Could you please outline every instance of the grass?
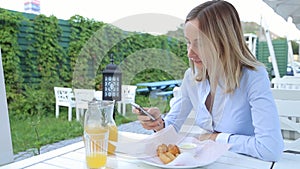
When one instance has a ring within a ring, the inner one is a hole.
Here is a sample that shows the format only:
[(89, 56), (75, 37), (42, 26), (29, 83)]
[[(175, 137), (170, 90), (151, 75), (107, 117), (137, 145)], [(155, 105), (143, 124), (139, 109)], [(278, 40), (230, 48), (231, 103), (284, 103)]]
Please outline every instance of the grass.
[(30, 149), (35, 149), (38, 155), (40, 150), (41, 146), (48, 144), (54, 143), (59, 141), (77, 137), (82, 135), (82, 127), (80, 123), (75, 120), (68, 122), (66, 114), (68, 113), (61, 112), (60, 117), (55, 119), (54, 114), (50, 116), (32, 116), (25, 119), (17, 119), (13, 117), (10, 117), (11, 133), (12, 137), (13, 149), (14, 153), (24, 151)]
[[(10, 117), (10, 122), (13, 150), (14, 154), (24, 151), (31, 150), (36, 154), (40, 154), (40, 148), (45, 145), (50, 144), (64, 140), (70, 139), (82, 136), (83, 130), (81, 123), (75, 120), (75, 112), (73, 112), (73, 119), (70, 123), (67, 118), (67, 112), (61, 111), (59, 118), (56, 118), (54, 114), (47, 116), (40, 116), (36, 115), (34, 116), (30, 116), (24, 119), (19, 119), (15, 117)], [(130, 122), (136, 120), (136, 115), (129, 113), (125, 114), (129, 116), (125, 117), (118, 114), (115, 116), (117, 125)]]
[[(10, 117), (11, 137), (12, 135), (13, 150), (14, 154), (24, 151), (32, 150), (36, 154), (40, 154), (40, 148), (45, 145), (50, 144), (64, 140), (70, 139), (82, 136), (83, 130), (81, 123), (75, 120), (75, 111), (73, 111), (73, 119), (70, 123), (67, 118), (67, 109), (61, 108), (60, 114), (59, 118), (55, 118), (54, 112), (46, 116), (44, 115), (27, 116), (26, 118), (19, 118), (12, 116)], [(169, 101), (164, 101), (160, 99), (150, 99), (149, 97), (141, 96), (136, 96), (137, 103), (145, 107), (153, 106), (155, 107), (159, 107), (162, 112), (168, 111), (168, 105)], [(127, 104), (126, 117), (125, 117), (117, 113), (116, 112), (115, 119), (117, 126), (126, 123), (137, 120), (136, 115), (131, 112), (131, 105)]]

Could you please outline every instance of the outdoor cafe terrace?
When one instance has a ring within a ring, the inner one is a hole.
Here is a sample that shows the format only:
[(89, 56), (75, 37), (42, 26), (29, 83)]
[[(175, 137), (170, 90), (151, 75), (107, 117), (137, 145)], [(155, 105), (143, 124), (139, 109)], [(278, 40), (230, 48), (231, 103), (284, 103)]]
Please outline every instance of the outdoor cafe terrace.
[[(275, 162), (264, 161), (248, 156), (242, 154), (234, 153), (225, 149), (223, 152), (201, 164), (198, 163), (194, 165), (188, 164), (184, 166), (170, 166), (155, 163), (146, 159), (142, 159), (138, 156), (132, 156), (130, 153), (118, 152), (114, 155), (108, 155), (107, 168), (143, 168), (147, 169), (166, 168), (176, 168), (231, 169), (251, 169), (255, 168), (260, 169), (276, 169), (297, 168), (300, 164), (300, 114), (299, 110), (300, 100), (300, 76), (295, 72), (294, 76), (285, 76), (286, 69), (288, 60), (287, 56), (294, 56), (290, 52), (291, 43), (286, 44), (286, 40), (282, 41), (270, 41), (269, 30), (265, 30), (267, 42), (258, 42), (257, 37), (250, 34), (245, 34), (246, 41), (249, 48), (257, 58), (263, 59), (260, 61), (267, 65), (268, 72), (270, 73), (272, 86), (271, 90), (274, 96), (280, 119), (282, 134), (284, 139), (285, 147), (283, 154), (279, 161)], [(11, 137), (4, 79), (4, 73), (1, 52), (0, 54), (0, 106), (4, 111), (0, 111), (0, 128), (1, 132), (0, 143), (0, 169), (14, 169), (18, 168), (35, 169), (45, 168), (50, 169), (83, 168), (87, 168), (86, 164), (84, 142), (80, 139), (43, 153), (21, 160), (14, 160), (13, 158)], [(134, 97), (136, 93), (145, 94), (150, 97), (161, 97), (164, 101), (177, 96), (180, 89), (181, 80), (175, 80), (148, 82), (140, 82), (134, 85), (136, 90), (133, 95)], [(149, 140), (149, 137), (160, 135), (162, 133), (144, 130), (137, 120), (128, 124), (120, 125), (118, 134), (120, 143), (125, 143), (129, 145)], [(294, 4), (300, 5), (297, 0), (288, 1), (272, 0), (263, 0), (286, 20), (289, 15), (297, 19), (297, 12), (291, 13), (296, 5), (284, 4), (292, 2)], [(203, 132), (199, 127), (192, 125), (195, 117), (195, 112), (191, 112), (179, 133), (188, 136), (193, 136)], [(65, 39), (70, 39), (75, 37), (67, 36), (72, 34), (71, 29), (72, 24), (67, 21), (59, 20), (59, 27), (63, 27), (63, 37), (58, 37), (52, 41), (62, 45), (62, 48), (68, 48), (69, 43)], [(159, 41), (158, 45), (165, 43), (171, 49), (181, 47), (182, 44), (169, 38), (165, 39), (157, 36), (151, 36), (149, 42), (145, 42), (143, 38), (138, 38), (148, 35), (137, 36), (137, 40), (152, 44), (152, 41)], [(8, 54), (14, 51), (22, 52), (27, 57), (26, 53), (34, 53), (42, 51), (39, 55), (45, 57), (49, 57), (48, 52), (41, 50), (27, 48), (23, 43), (21, 50), (11, 47), (5, 49)], [(20, 38), (16, 41), (29, 42), (26, 32), (27, 28), (30, 29), (39, 22), (34, 23), (29, 23), (22, 25), (20, 29)], [(19, 58), (22, 62), (18, 65), (11, 66), (17, 71), (28, 71), (23, 64), (32, 66), (29, 59)], [(73, 57), (71, 52), (68, 56), (63, 55), (59, 49), (57, 53), (57, 63), (63, 62), (64, 57), (70, 57), (69, 60)], [(120, 62), (125, 56), (130, 55), (129, 51), (124, 50), (121, 52), (112, 53), (117, 55), (123, 53), (118, 58)], [(104, 91), (92, 91), (92, 97), (100, 97)], [(68, 96), (75, 98), (77, 94), (69, 87)], [(224, 148), (224, 145), (217, 145), (213, 142), (206, 142), (202, 145), (207, 146), (213, 145)], [(35, 16), (30, 14), (24, 14), (31, 22)], [(122, 47), (123, 43), (116, 45), (113, 51), (117, 51)], [(121, 100), (118, 109), (123, 104), (128, 105), (129, 101)], [(14, 72), (7, 71), (8, 76), (15, 76)], [(295, 19), (293, 21), (299, 29), (299, 21)], [(55, 70), (64, 75), (63, 69)], [(269, 50), (272, 43), (275, 51)], [(124, 111), (118, 110), (126, 115), (126, 105)], [(96, 27), (106, 23), (98, 23), (99, 25), (91, 25)], [(277, 65), (269, 60), (277, 60)], [(72, 113), (69, 113), (69, 120), (72, 119)], [(16, 84), (13, 80), (7, 84)], [(33, 75), (36, 72), (25, 72)], [(175, 55), (182, 55), (181, 51)], [(74, 101), (72, 109), (76, 107)], [(132, 95), (127, 98), (134, 99)], [(290, 5), (293, 9), (287, 9)], [(49, 69), (45, 67), (45, 73)], [(69, 63), (66, 65), (71, 65), (75, 63)], [(270, 53), (265, 53), (266, 49)], [(46, 79), (51, 77), (41, 77)], [(51, 46), (45, 46), (52, 49)], [(20, 70), (15, 68), (20, 67)], [(80, 53), (76, 51), (73, 53)]]
[[(235, 153), (229, 151), (225, 151), (210, 162), (196, 165), (187, 165), (186, 168), (205, 168), (210, 169), (226, 168), (231, 169), (240, 168), (249, 168), (268, 169), (272, 168), (277, 169), (293, 168), (300, 164), (300, 141), (298, 133), (299, 133), (299, 123), (296, 123), (298, 117), (292, 117), (295, 119), (288, 119), (283, 114), (281, 118), (282, 124), (283, 136), (285, 139), (285, 150), (281, 159), (277, 162), (268, 162), (244, 155)], [(22, 160), (3, 165), (0, 168), (1, 169), (9, 169), (24, 168), (28, 169), (43, 168), (53, 168), (57, 169), (64, 168), (86, 168), (85, 155), (85, 150), (83, 141), (80, 139), (75, 142), (53, 150)], [(287, 110), (293, 110), (294, 106), (300, 104), (300, 90), (296, 89), (289, 89), (283, 88), (284, 86), (290, 88), (297, 88), (300, 83), (294, 81), (293, 83), (282, 81), (280, 83), (276, 81), (272, 90), (280, 111)], [(118, 152), (114, 155), (108, 155), (107, 168), (142, 168), (148, 169), (162, 168), (181, 168), (174, 166), (170, 167), (165, 165), (155, 163), (129, 154), (119, 153)], [(125, 142), (129, 146), (131, 142), (136, 144), (147, 138), (159, 133), (156, 133), (143, 129), (139, 122), (135, 121), (130, 123), (119, 126), (119, 134), (120, 142)], [(167, 85), (173, 86), (172, 94), (174, 97), (178, 96), (178, 87), (182, 81), (178, 80), (174, 81), (169, 81), (145, 83), (140, 83), (139, 86), (149, 87), (151, 91), (155, 91), (162, 92)], [(201, 129), (198, 127), (193, 125), (193, 120), (195, 116), (194, 112), (191, 113), (180, 131), (181, 134), (194, 135), (201, 133)], [(293, 100), (292, 104), (288, 103), (287, 100)], [(155, 85), (158, 89), (153, 89)], [(292, 77), (284, 77), (287, 78), (292, 79)], [(287, 109), (288, 106), (292, 109)], [(215, 151), (212, 148), (211, 151)]]

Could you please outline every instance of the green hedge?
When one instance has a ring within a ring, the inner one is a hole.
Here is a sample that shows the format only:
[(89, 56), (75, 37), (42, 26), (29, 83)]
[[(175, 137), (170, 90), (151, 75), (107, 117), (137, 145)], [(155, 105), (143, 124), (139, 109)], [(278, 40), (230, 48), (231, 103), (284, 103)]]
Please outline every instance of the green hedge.
[(55, 101), (53, 87), (58, 86), (74, 87), (78, 88), (82, 87), (89, 88), (101, 89), (102, 77), (102, 71), (110, 61), (110, 55), (114, 56), (115, 64), (119, 65), (123, 73), (123, 84), (133, 84), (143, 81), (152, 81), (182, 78), (184, 71), (188, 66), (185, 43), (173, 37), (169, 37), (165, 35), (155, 36), (146, 33), (132, 32), (127, 32), (108, 24), (76, 15), (67, 20), (59, 20), (54, 16), (36, 15), (6, 10), (0, 8), (0, 44), (2, 51), (7, 97), (10, 114), (25, 117), (29, 115), (54, 113)]

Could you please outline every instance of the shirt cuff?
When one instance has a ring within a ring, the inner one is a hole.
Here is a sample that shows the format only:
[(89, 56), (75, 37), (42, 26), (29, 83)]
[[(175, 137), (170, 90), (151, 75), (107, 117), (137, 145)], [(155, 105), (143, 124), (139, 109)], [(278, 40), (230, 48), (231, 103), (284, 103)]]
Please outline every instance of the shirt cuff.
[(228, 143), (229, 139), (229, 137), (232, 135), (228, 133), (219, 133), (217, 136), (215, 141), (219, 143)]

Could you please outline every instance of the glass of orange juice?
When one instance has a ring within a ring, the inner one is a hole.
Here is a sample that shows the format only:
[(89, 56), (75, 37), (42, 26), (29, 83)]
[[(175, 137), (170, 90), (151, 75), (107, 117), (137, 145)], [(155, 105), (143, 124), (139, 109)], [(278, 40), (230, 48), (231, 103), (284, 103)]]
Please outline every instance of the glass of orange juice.
[(108, 136), (109, 133), (108, 130), (103, 130), (100, 132), (98, 131), (97, 133), (93, 132), (89, 132), (88, 130), (84, 132), (84, 139), (86, 155), (86, 163), (88, 168), (93, 169), (100, 169), (105, 168), (107, 159)]

